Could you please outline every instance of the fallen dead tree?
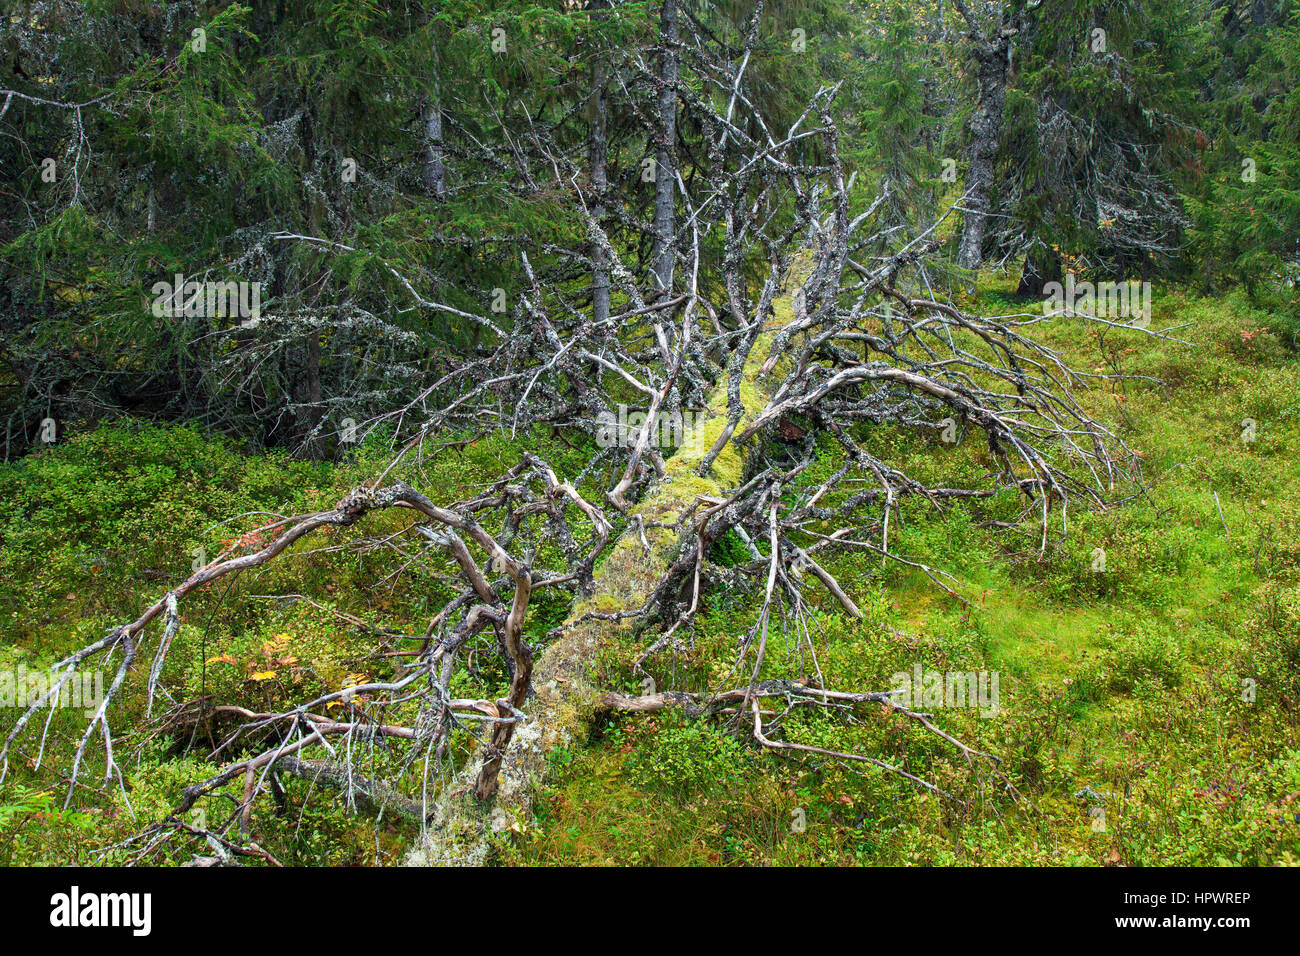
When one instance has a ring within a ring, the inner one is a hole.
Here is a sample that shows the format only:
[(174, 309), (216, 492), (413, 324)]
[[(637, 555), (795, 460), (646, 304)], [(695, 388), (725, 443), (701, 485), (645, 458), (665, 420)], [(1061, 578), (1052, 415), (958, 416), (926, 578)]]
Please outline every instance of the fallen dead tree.
[[(475, 863), (489, 860), (498, 832), (526, 822), (551, 749), (582, 743), (599, 710), (649, 711), (675, 705), (694, 715), (729, 719), (759, 747), (870, 765), (955, 800), (931, 781), (870, 754), (839, 752), (782, 739), (765, 716), (766, 701), (802, 708), (883, 707), (940, 739), (1015, 795), (996, 758), (955, 739), (926, 714), (896, 705), (885, 692), (826, 687), (809, 630), (807, 588), (823, 589), (846, 615), (860, 617), (851, 582), (838, 581), (818, 558), (839, 549), (857, 548), (921, 570), (951, 594), (955, 582), (891, 548), (891, 526), (905, 497), (936, 508), (1014, 488), (1044, 550), (1057, 514), (1062, 535), (1071, 501), (1099, 501), (1137, 462), (1074, 398), (1089, 383), (1028, 334), (1039, 316), (975, 316), (938, 297), (930, 271), (934, 228), (896, 243), (891, 254), (858, 261), (889, 237), (871, 231), (880, 199), (854, 211), (829, 110), (834, 90), (822, 90), (789, 130), (774, 132), (743, 98), (743, 58), (699, 69), (718, 99), (680, 91), (712, 138), (716, 162), (693, 188), (679, 182), (686, 215), (673, 244), (681, 290), (649, 292), (625, 265), (600, 216), (588, 214), (589, 238), (624, 310), (598, 321), (576, 306), (567, 288), (535, 273), (525, 253), (519, 261), (530, 286), (513, 323), (386, 419), (423, 422), (380, 473), (325, 512), (280, 518), (256, 530), (270, 543), (221, 554), (146, 609), (56, 665), (50, 693), (21, 715), (0, 748), (2, 766), (67, 680), (90, 660), (117, 660), (113, 681), (80, 740), (69, 772), (71, 804), (95, 733), (103, 742), (105, 779), (124, 788), (110, 720), (127, 681), (148, 662), (146, 685), (150, 711), (170, 652), (181, 637), (180, 603), (202, 587), (281, 558), (326, 529), (361, 526), (378, 513), (400, 513), (411, 520), (384, 545), (447, 554), (457, 568), (459, 593), (433, 613), (422, 639), (386, 679), (330, 691), (277, 713), (224, 710), (230, 723), (208, 755), (222, 769), (188, 787), (173, 814), (132, 841), (142, 859), (174, 839), (200, 839), (221, 857), (235, 851), (267, 858), (251, 839), (254, 804), (287, 773), (341, 793), (356, 807), (427, 822), (409, 863)], [(441, 503), (395, 475), (424, 455), (436, 454), (444, 430), (552, 428), (589, 436), (599, 416), (611, 412), (615, 388), (644, 396), (645, 422), (612, 446), (596, 449), (582, 474), (560, 477), (544, 459), (529, 453), (472, 498)], [(709, 579), (710, 548), (732, 535), (750, 559), (725, 573), (727, 585), (761, 597), (755, 624), (737, 639), (734, 676), (723, 690), (666, 692), (633, 699), (606, 692), (591, 668), (603, 648), (632, 642), (641, 654), (636, 666), (688, 647)], [(984, 488), (926, 487), (867, 446), (871, 424), (982, 432), (992, 465)], [(499, 697), (455, 698), (452, 680), (475, 647), (502, 655), (510, 680)], [(802, 683), (761, 681), (772, 626), (791, 629), (815, 666)], [(531, 602), (548, 588), (572, 594), (572, 614), (538, 649), (524, 635)], [(389, 782), (359, 772), (355, 756), (382, 739), (402, 749), (400, 769)], [(843, 451), (843, 465), (815, 486), (799, 482), (817, 458), (816, 434), (830, 434)], [(669, 455), (651, 440), (657, 418), (705, 408)], [(188, 810), (233, 787), (240, 795), (230, 813), (201, 829), (186, 821)], [(159, 720), (184, 728), (211, 717), (223, 703), (181, 701)], [(573, 179), (563, 154), (538, 129), (533, 150), (550, 158), (558, 186)], [(702, 282), (706, 237), (724, 247), (719, 282)]]

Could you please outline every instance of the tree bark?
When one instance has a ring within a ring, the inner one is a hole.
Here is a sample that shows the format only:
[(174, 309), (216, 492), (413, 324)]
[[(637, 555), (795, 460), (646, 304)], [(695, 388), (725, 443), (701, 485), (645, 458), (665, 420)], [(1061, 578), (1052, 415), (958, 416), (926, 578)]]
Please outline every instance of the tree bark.
[(433, 69), (431, 103), (425, 120), (425, 157), (423, 175), (424, 186), (428, 194), (439, 201), (445, 200), (448, 192), (444, 155), (443, 132), (438, 54), (435, 43), (432, 50), (434, 64)]
[[(590, 111), (591, 126), (589, 141), (589, 170), (593, 200), (592, 215), (597, 223), (603, 224), (606, 213), (605, 198), (608, 185), (607, 176), (608, 143), (607, 138), (607, 103), (605, 93), (605, 68), (597, 54), (592, 67)], [(607, 251), (598, 244), (593, 251), (593, 321), (599, 323), (609, 319), (610, 270)], [(593, 0), (589, 5), (592, 10), (608, 7), (608, 0)]]
[(969, 125), (972, 137), (966, 186), (965, 210), (957, 261), (964, 268), (976, 268), (983, 262), (982, 245), (986, 229), (1006, 93), (1016, 29), (1004, 27), (1006, 13), (1000, 6), (996, 10), (996, 21), (986, 30), (965, 0), (955, 0), (955, 4), (967, 25), (972, 46), (971, 55), (976, 71), (976, 108)]
[(674, 267), (672, 242), (674, 229), (674, 205), (676, 170), (675, 150), (677, 95), (676, 88), (679, 76), (677, 0), (663, 0), (660, 32), (663, 49), (660, 78), (662, 83), (658, 106), (660, 125), (655, 172), (654, 243), (653, 271), (657, 288), (665, 295), (671, 291)]
[(977, 73), (977, 106), (970, 125), (972, 137), (966, 186), (965, 211), (957, 264), (965, 268), (976, 268), (983, 262), (982, 245), (986, 227), (1001, 129), (1009, 67), (1010, 40), (1004, 35), (995, 42), (977, 42), (973, 52)]

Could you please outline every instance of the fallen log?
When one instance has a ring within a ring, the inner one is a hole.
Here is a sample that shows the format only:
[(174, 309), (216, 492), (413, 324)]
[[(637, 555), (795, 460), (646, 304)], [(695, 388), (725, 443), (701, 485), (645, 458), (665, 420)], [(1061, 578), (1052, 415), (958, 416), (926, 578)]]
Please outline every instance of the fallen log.
[[(406, 865), (480, 865), (491, 861), (500, 833), (527, 822), (535, 795), (547, 774), (547, 756), (553, 749), (584, 744), (596, 711), (606, 707), (604, 691), (593, 683), (590, 666), (602, 649), (620, 641), (633, 629), (632, 616), (647, 604), (695, 533), (691, 521), (681, 521), (704, 499), (720, 500), (742, 483), (747, 455), (758, 443), (745, 446), (721, 438), (739, 429), (728, 421), (728, 380), (715, 385), (706, 404), (711, 416), (697, 420), (674, 455), (665, 462), (664, 474), (631, 513), (627, 530), (595, 569), (593, 594), (575, 604), (557, 639), (540, 654), (532, 676), (534, 694), (523, 707), (527, 717), (517, 725), (501, 762), (495, 799), (484, 803), (474, 798), (473, 763), (445, 792), (431, 816), (433, 822), (407, 856)], [(771, 355), (774, 336), (759, 333), (738, 378), (745, 414), (738, 427), (746, 428), (772, 399), (771, 387), (780, 380), (779, 355)], [(785, 326), (793, 317), (795, 295), (788, 291), (771, 302), (776, 326)], [(805, 282), (810, 262), (803, 258), (793, 267), (794, 285)], [(697, 473), (707, 463), (705, 475)]]

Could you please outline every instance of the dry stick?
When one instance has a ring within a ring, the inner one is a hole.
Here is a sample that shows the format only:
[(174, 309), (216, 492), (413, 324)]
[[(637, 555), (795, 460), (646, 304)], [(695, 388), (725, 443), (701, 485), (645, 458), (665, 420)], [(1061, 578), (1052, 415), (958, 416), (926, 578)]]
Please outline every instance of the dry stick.
[(780, 485), (774, 483), (768, 491), (771, 497), (770, 520), (770, 563), (766, 586), (764, 603), (760, 613), (761, 636), (756, 655), (756, 661), (742, 707), (748, 709), (750, 702), (750, 690), (757, 682), (765, 656), (771, 605), (780, 553), (778, 525), (777, 521), (780, 503)]
[(796, 552), (797, 559), (801, 559), (803, 564), (816, 576), (841, 605), (848, 614), (855, 619), (861, 620), (863, 616), (860, 610), (834, 578), (803, 549), (797, 547)]
[(937, 786), (906, 771), (873, 757), (851, 753), (834, 751), (809, 745), (772, 740), (764, 735), (757, 700), (751, 705), (754, 717), (753, 728), (753, 735), (760, 744), (769, 749), (814, 753), (840, 760), (868, 763), (882, 768), (905, 778), (911, 782), (957, 803), (965, 803)]
[[(956, 747), (968, 760), (977, 757), (988, 761), (993, 771), (1016, 799), (1023, 799), (1007, 776), (1001, 770), (999, 757), (973, 748), (934, 725), (929, 714), (912, 710), (891, 700), (898, 690), (861, 693), (827, 690), (801, 682), (769, 680), (710, 695), (670, 691), (636, 697), (607, 692), (599, 701), (601, 708), (629, 712), (653, 712), (672, 707), (682, 707), (691, 717), (733, 712), (722, 707), (725, 702), (740, 701), (742, 711), (754, 711), (760, 699), (779, 697), (826, 706), (874, 703), (901, 714)], [(871, 763), (904, 777), (910, 781), (960, 803), (965, 803), (928, 782), (876, 758), (795, 743), (775, 741), (767, 737), (759, 724), (755, 729), (755, 739), (762, 745), (771, 749), (804, 751), (847, 761)]]
[(1225, 536), (1230, 538), (1230, 534), (1220, 503), (1217, 491), (1213, 492), (1217, 510), (1225, 532)]

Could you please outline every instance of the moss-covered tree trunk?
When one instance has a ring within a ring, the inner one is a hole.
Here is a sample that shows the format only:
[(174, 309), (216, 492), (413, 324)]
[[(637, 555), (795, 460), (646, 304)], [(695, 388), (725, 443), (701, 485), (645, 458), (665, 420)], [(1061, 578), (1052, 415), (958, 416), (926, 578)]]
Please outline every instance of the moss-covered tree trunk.
[[(595, 569), (593, 594), (575, 604), (560, 637), (540, 655), (532, 675), (535, 695), (523, 706), (528, 718), (516, 727), (500, 766), (497, 795), (491, 802), (476, 801), (472, 778), (478, 767), (473, 760), (453, 786), (447, 787), (424, 839), (408, 854), (407, 865), (476, 865), (490, 861), (495, 834), (526, 824), (534, 797), (547, 772), (547, 756), (553, 749), (584, 744), (604, 689), (596, 684), (593, 666), (602, 650), (626, 638), (634, 625), (630, 619), (615, 621), (585, 617), (592, 610), (606, 615), (636, 611), (645, 605), (685, 544), (690, 526), (680, 533), (672, 529), (700, 496), (721, 498), (741, 483), (749, 449), (727, 443), (703, 478), (696, 473), (727, 424), (727, 381), (720, 381), (709, 395), (708, 416), (696, 419), (675, 454), (666, 462), (664, 475), (634, 510), (645, 522), (632, 524)], [(740, 392), (746, 410), (738, 431), (766, 407), (771, 396), (769, 389), (781, 380), (779, 364), (765, 375), (760, 372), (769, 356), (773, 337), (765, 332), (758, 337), (742, 370)], [(792, 318), (792, 295), (786, 294), (772, 301), (778, 327)]]

